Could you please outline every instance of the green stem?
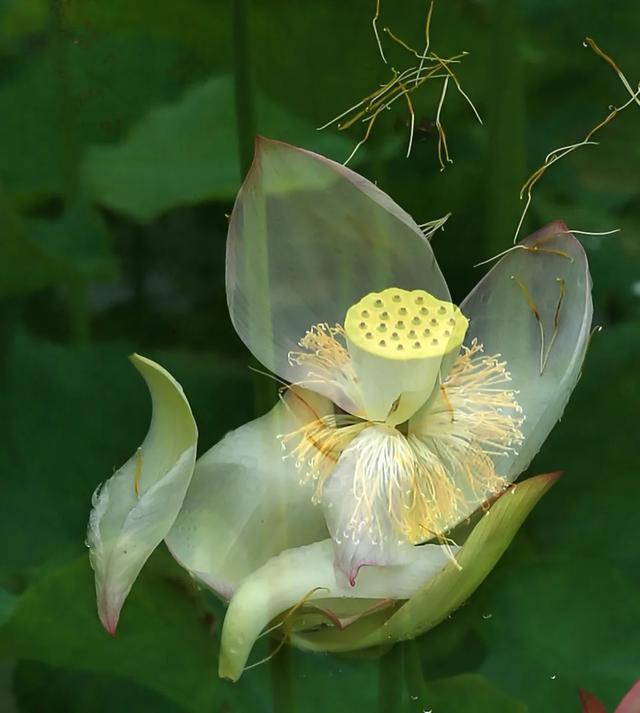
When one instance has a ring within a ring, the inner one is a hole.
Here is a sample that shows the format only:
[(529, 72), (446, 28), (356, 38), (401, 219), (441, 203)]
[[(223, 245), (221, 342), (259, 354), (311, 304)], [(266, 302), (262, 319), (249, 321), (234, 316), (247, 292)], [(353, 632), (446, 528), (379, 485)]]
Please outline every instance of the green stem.
[(273, 656), (270, 660), (270, 668), (272, 692), (273, 713), (291, 713), (294, 709), (293, 691), (292, 680), (292, 659), (289, 647), (285, 645), (276, 652), (279, 641), (270, 637), (270, 649)]
[(404, 643), (405, 655), (404, 669), (407, 690), (409, 694), (410, 704), (409, 711), (421, 711), (430, 709), (428, 698), (428, 691), (424, 677), (418, 644), (415, 638)]
[(234, 62), (234, 76), (236, 119), (240, 166), (242, 176), (246, 175), (252, 162), (256, 130), (255, 111), (248, 32), (247, 4), (245, 0), (233, 0), (232, 15)]
[[(78, 171), (80, 152), (77, 136), (76, 110), (67, 54), (64, 19), (64, 0), (50, 0), (50, 22), (51, 56), (56, 91), (57, 107), (57, 118), (62, 149), (63, 191), (67, 210), (76, 198), (78, 191)], [(85, 344), (89, 342), (91, 321), (88, 307), (87, 290), (87, 281), (79, 277), (67, 285), (67, 308), (69, 319), (69, 333), (72, 341), (76, 344)]]
[(379, 663), (379, 713), (399, 713), (402, 707), (402, 701), (404, 686), (403, 672), (404, 666), (404, 648), (402, 644), (396, 644), (390, 651), (380, 658)]
[[(247, 0), (233, 0), (232, 13), (232, 30), (233, 40), (236, 123), (240, 168), (242, 177), (249, 171), (253, 158), (256, 131), (255, 108), (251, 62), (247, 6)], [(273, 404), (277, 393), (273, 384), (265, 380), (264, 376), (254, 373), (253, 377), (254, 389), (254, 402), (256, 413), (261, 414), (268, 410)], [(264, 265), (264, 274), (268, 276), (268, 265)], [(260, 366), (256, 361), (253, 366)], [(265, 260), (269, 257), (265, 254)]]
[(68, 200), (76, 195), (78, 184), (79, 149), (76, 131), (77, 126), (75, 118), (76, 114), (73, 97), (72, 83), (67, 58), (67, 52), (64, 21), (64, 5), (63, 0), (50, 0), (50, 22), (51, 56), (55, 84), (57, 103), (57, 119), (62, 145), (62, 162), (65, 198)]
[[(247, 5), (247, 0), (233, 0), (232, 11), (232, 22), (236, 124), (240, 168), (243, 178), (249, 171), (253, 158), (256, 129), (255, 109), (251, 63)], [(274, 654), (270, 661), (273, 713), (291, 713), (294, 709), (290, 650), (285, 646), (275, 654), (276, 641), (271, 641), (271, 649)], [(259, 415), (272, 407), (276, 393), (274, 386), (263, 377), (254, 373), (254, 402), (256, 411)], [(264, 274), (268, 276), (268, 264), (264, 264)], [(268, 262), (268, 254), (264, 251), (264, 260)]]
[(20, 322), (21, 314), (23, 305), (22, 301), (18, 296), (0, 298), (0, 393), (7, 393), (8, 385), (9, 364), (15, 335)]
[(519, 219), (523, 204), (518, 199), (519, 190), (525, 178), (526, 165), (525, 144), (525, 94), (520, 49), (520, 22), (519, 3), (512, 0), (494, 0), (492, 24), (493, 31), (490, 70), (492, 89), (490, 96), (490, 109), (488, 118), (489, 148), (487, 195), (488, 208), (487, 231), (487, 256), (494, 255), (509, 247)]
[(70, 335), (72, 343), (76, 345), (85, 345), (90, 342), (91, 330), (91, 326), (90, 313), (88, 305), (88, 286), (86, 280), (81, 277), (69, 283), (68, 288), (68, 307), (69, 313)]

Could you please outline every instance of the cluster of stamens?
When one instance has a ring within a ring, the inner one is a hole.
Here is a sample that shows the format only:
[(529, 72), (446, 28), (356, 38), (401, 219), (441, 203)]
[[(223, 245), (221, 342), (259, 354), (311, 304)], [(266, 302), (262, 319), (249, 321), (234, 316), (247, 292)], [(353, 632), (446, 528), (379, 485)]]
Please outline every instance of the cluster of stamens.
[(416, 543), (436, 537), (446, 539), (445, 534), (449, 528), (506, 487), (508, 481), (496, 471), (497, 458), (515, 453), (524, 436), (520, 429), (524, 419), (514, 391), (509, 389), (510, 376), (503, 361), (496, 356), (485, 356), (481, 345), (474, 341), (470, 347), (464, 347), (428, 410), (411, 421), (408, 436), (393, 428), (380, 426), (346, 415), (325, 417), (313, 420), (294, 432), (281, 437), (283, 447), (295, 460), (303, 480), (315, 483), (315, 501), (321, 500), (325, 484), (341, 456), (356, 438), (366, 430), (366, 440), (359, 439), (352, 486), (356, 505), (342, 535), (356, 544), (365, 531), (372, 542), (383, 542), (389, 525), (398, 539)]
[(340, 324), (330, 325), (325, 322), (312, 326), (298, 343), (302, 350), (289, 352), (288, 357), (289, 364), (305, 367), (307, 371), (306, 378), (298, 380), (299, 385), (311, 386), (320, 382), (335, 385), (347, 394), (353, 393), (357, 379), (351, 363), (351, 358), (344, 344), (345, 338), (344, 328)]

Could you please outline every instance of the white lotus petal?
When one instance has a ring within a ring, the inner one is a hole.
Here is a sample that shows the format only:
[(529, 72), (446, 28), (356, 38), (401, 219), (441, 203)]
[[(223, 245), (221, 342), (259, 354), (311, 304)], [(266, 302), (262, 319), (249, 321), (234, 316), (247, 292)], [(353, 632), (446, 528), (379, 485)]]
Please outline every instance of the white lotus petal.
[(175, 524), (165, 541), (179, 563), (226, 600), (243, 579), (273, 556), (285, 549), (323, 539), (328, 536), (322, 510), (312, 504), (312, 487), (299, 484), (299, 475), (291, 458), (283, 459), (284, 453), (277, 435), (294, 431), (303, 421), (331, 406), (326, 399), (310, 392), (289, 389), (284, 402), (277, 404), (269, 413), (231, 432), (198, 460), (189, 489)]
[(441, 570), (449, 560), (441, 546), (431, 545), (409, 548), (405, 564), (389, 567), (372, 567), (363, 569), (355, 586), (341, 586), (336, 580), (334, 568), (334, 554), (331, 539), (311, 545), (288, 550), (271, 559), (244, 581), (231, 600), (223, 626), (219, 670), (220, 676), (236, 680), (240, 677), (256, 638), (273, 618), (299, 603), (309, 601), (322, 606), (323, 600), (347, 598), (407, 600)]
[(517, 454), (496, 459), (497, 470), (509, 480), (515, 479), (528, 465), (562, 414), (570, 395), (578, 380), (589, 340), (592, 316), (591, 283), (586, 255), (579, 241), (568, 232), (564, 224), (556, 221), (519, 243), (529, 248), (513, 250), (503, 257), (481, 281), (460, 306), (470, 320), (467, 343), (475, 338), (483, 345), (487, 354), (501, 354), (512, 376), (512, 388), (518, 392), (517, 398), (526, 419), (521, 429), (525, 439)]
[(442, 299), (449, 300), (449, 293), (430, 246), (415, 222), (382, 191), (350, 170), (319, 155), (278, 142), (259, 139), (253, 166), (238, 196), (230, 222), (227, 249), (227, 294), (231, 318), (239, 335), (259, 361), (284, 379), (303, 384), (325, 395), (351, 413), (362, 412), (357, 384), (336, 365), (329, 377), (315, 378), (318, 370), (306, 363), (289, 363), (288, 354), (300, 350), (298, 343), (314, 325), (343, 323), (348, 308), (369, 293), (392, 287), (408, 289), (421, 288)]
[(197, 428), (187, 400), (180, 386), (166, 370), (151, 360), (134, 354), (132, 361), (147, 383), (153, 403), (153, 415), (147, 436), (138, 451), (108, 480), (94, 493), (87, 537), (91, 564), (95, 572), (96, 590), (99, 616), (103, 625), (111, 634), (115, 633), (121, 608), (142, 566), (172, 526), (183, 500), (192, 474), (196, 456)]

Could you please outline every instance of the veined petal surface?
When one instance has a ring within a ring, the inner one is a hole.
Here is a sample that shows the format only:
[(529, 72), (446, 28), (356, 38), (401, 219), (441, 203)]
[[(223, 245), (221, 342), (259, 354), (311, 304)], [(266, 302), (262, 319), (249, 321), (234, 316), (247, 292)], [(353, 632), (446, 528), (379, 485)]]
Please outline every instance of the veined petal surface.
[(239, 335), (257, 359), (282, 378), (300, 383), (323, 394), (351, 413), (362, 412), (357, 385), (337, 367), (317, 379), (318, 369), (307, 363), (290, 363), (289, 354), (300, 350), (298, 343), (314, 325), (343, 323), (347, 309), (367, 294), (393, 286), (409, 290), (421, 287), (440, 299), (449, 300), (449, 292), (429, 244), (412, 218), (372, 183), (348, 169), (317, 154), (274, 141), (258, 139), (255, 160), (237, 198), (230, 221), (227, 248), (227, 296), (231, 318)]
[(359, 598), (369, 600), (400, 600), (407, 599), (441, 570), (448, 561), (442, 547), (436, 545), (408, 548), (406, 561), (398, 566), (364, 568), (354, 587), (339, 584), (335, 578), (333, 545), (330, 539), (310, 545), (288, 550), (271, 559), (246, 579), (231, 600), (223, 626), (219, 670), (220, 676), (236, 680), (240, 677), (254, 643), (262, 630), (273, 618), (297, 604), (311, 602), (321, 606), (324, 600), (331, 600), (333, 605), (339, 598)]
[(271, 411), (231, 432), (197, 461), (193, 478), (174, 526), (166, 538), (166, 543), (176, 560), (194, 576), (225, 599), (229, 599), (244, 578), (282, 550), (324, 539), (328, 533), (321, 508), (312, 504), (313, 491), (310, 484), (301, 486), (293, 458), (285, 458), (278, 436), (296, 430), (305, 419), (316, 417), (331, 406), (327, 400), (311, 392), (290, 388), (285, 397)]
[(95, 572), (98, 613), (103, 625), (111, 634), (115, 633), (121, 608), (142, 566), (170, 529), (180, 508), (192, 474), (196, 457), (197, 429), (190, 407), (181, 387), (165, 369), (148, 359), (134, 354), (131, 360), (146, 382), (152, 399), (153, 413), (148, 433), (142, 445), (126, 463), (94, 493), (87, 537), (91, 564)]
[(470, 320), (466, 343), (476, 338), (487, 354), (500, 354), (512, 378), (510, 388), (517, 392), (516, 399), (522, 408), (525, 419), (521, 427), (524, 441), (517, 453), (495, 458), (496, 470), (511, 481), (525, 470), (560, 417), (579, 378), (590, 336), (592, 316), (591, 281), (585, 252), (577, 239), (569, 233), (563, 223), (555, 222), (528, 237), (497, 263), (462, 303), (461, 310)]

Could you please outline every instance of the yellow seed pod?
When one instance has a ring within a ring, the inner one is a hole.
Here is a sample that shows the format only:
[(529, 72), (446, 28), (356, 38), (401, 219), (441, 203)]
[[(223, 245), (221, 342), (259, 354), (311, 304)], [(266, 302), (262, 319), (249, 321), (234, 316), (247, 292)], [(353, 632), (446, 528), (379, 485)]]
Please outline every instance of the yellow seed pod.
[(468, 327), (468, 320), (455, 304), (438, 299), (424, 290), (407, 291), (399, 288), (389, 288), (379, 292), (370, 293), (347, 310), (344, 326), (346, 335), (353, 344), (372, 355), (395, 360), (423, 359), (442, 356), (459, 347), (462, 343)]

